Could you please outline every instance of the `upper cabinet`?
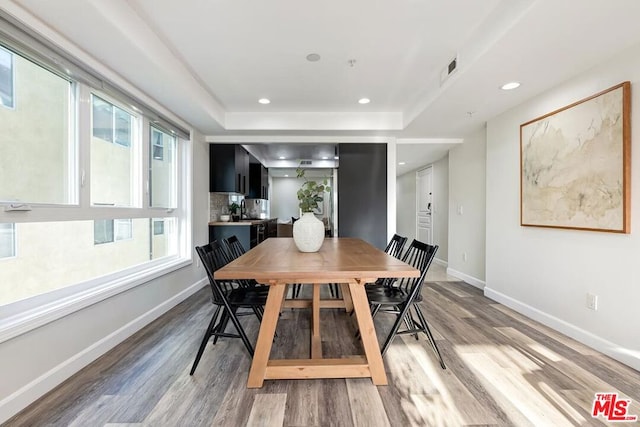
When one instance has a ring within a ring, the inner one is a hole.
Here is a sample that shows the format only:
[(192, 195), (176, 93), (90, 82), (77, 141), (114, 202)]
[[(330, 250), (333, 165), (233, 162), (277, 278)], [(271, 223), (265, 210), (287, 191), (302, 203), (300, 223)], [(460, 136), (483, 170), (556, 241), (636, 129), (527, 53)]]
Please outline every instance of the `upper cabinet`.
[(249, 154), (241, 145), (231, 144), (210, 144), (210, 192), (233, 192), (243, 194), (247, 194), (249, 190)]
[(268, 169), (259, 163), (250, 163), (250, 181), (248, 198), (264, 199), (268, 199)]

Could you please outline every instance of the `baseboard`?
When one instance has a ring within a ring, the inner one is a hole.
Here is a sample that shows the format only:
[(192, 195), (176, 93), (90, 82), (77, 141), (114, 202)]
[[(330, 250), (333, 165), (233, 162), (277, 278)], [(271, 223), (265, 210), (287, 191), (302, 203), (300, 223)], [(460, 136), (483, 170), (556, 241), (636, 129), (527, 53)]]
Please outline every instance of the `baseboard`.
[(462, 280), (471, 285), (482, 290), (485, 288), (485, 281), (476, 278), (451, 268), (447, 267), (446, 273), (457, 278)]
[(105, 337), (60, 364), (0, 401), (0, 425), (64, 381), (153, 321), (209, 283), (206, 278), (197, 282)]
[(635, 352), (637, 354), (630, 354), (631, 352), (625, 350), (624, 346), (615, 344), (565, 321), (490, 288), (484, 287), (484, 294), (485, 296), (510, 308), (526, 316), (566, 335), (598, 351), (607, 355), (620, 362), (637, 370), (640, 370), (640, 355)]
[(437, 258), (435, 258), (434, 257), (433, 262), (446, 268), (448, 267), (448, 262), (444, 260)]

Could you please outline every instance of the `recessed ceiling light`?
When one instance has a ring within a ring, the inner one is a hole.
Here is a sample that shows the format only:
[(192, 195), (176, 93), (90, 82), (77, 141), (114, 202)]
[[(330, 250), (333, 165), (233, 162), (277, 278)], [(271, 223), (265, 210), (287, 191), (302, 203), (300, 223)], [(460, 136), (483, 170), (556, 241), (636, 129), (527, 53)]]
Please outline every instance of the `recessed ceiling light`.
[(308, 55), (307, 54), (306, 59), (310, 62), (316, 62), (320, 60), (321, 58), (319, 54), (315, 53), (312, 53)]
[(358, 103), (362, 104), (366, 104), (370, 103), (370, 99), (368, 98), (362, 98), (358, 100)]
[(284, 177), (289, 177), (289, 175), (287, 174), (285, 174)]
[(399, 162), (398, 165), (404, 165), (407, 163), (405, 162)]
[(510, 82), (501, 86), (501, 89), (504, 90), (512, 90), (517, 88), (521, 85), (520, 84), (519, 82)]
[(283, 160), (287, 157), (283, 156), (279, 156), (280, 161), (281, 160)]
[(322, 156), (323, 161), (324, 160), (327, 160), (328, 158), (328, 156)]
[(334, 159), (337, 160), (339, 159), (339, 156), (334, 156)]
[(266, 98), (262, 98), (257, 101), (261, 104), (264, 104), (265, 105), (270, 103), (270, 100)]

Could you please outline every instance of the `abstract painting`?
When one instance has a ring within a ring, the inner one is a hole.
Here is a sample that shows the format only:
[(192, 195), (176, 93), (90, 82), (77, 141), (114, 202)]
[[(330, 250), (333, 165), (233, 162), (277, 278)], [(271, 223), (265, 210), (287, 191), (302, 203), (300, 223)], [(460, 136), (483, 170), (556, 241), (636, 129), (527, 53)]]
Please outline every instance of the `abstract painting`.
[(623, 233), (630, 233), (630, 82), (624, 82), (585, 99), (520, 125), (521, 171), (521, 226), (564, 228)]

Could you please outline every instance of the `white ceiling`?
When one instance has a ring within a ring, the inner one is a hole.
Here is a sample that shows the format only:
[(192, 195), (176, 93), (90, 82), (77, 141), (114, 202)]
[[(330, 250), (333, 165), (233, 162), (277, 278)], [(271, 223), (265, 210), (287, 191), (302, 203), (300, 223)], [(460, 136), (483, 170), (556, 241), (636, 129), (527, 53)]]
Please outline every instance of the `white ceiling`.
[[(277, 0), (160, 1), (154, 0), (4, 0), (0, 6), (18, 19), (31, 23), (37, 18), (206, 135), (257, 135), (394, 136), (400, 138), (460, 138), (484, 125), (488, 119), (568, 79), (640, 41), (640, 0), (325, 0), (321, 1)], [(457, 54), (458, 70), (443, 83), (440, 75)], [(513, 79), (523, 83), (516, 91), (502, 92), (498, 86)], [(311, 63), (304, 58), (312, 52), (321, 55), (321, 61)], [(371, 99), (371, 104), (361, 105), (356, 101), (363, 96)], [(268, 106), (256, 103), (263, 96), (272, 100)]]

